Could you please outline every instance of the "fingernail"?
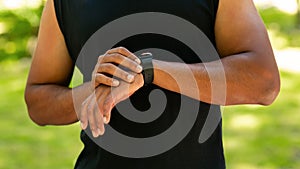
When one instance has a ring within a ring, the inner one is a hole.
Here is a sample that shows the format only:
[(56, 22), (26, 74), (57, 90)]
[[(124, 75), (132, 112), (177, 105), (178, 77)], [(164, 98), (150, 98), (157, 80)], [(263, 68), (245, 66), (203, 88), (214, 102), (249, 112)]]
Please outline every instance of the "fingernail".
[(105, 134), (99, 129), (98, 130), (98, 136), (101, 135)]
[(133, 75), (129, 74), (128, 76), (127, 74), (127, 79), (130, 81), (132, 81), (134, 77)]
[(138, 65), (136, 68), (137, 71), (140, 72), (143, 70), (142, 66)]
[(141, 63), (140, 59), (135, 59), (135, 63), (136, 61), (139, 65)]
[(103, 118), (103, 122), (106, 123), (107, 123), (107, 117), (104, 116)]
[(98, 137), (98, 134), (94, 131), (92, 131), (92, 134), (94, 138)]
[(117, 80), (113, 80), (113, 86), (118, 86), (119, 85), (119, 81)]

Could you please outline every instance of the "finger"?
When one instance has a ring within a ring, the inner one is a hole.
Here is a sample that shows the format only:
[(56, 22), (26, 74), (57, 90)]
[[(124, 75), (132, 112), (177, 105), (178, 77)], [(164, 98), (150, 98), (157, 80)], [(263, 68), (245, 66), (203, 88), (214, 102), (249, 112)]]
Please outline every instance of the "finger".
[(98, 104), (96, 103), (97, 105), (94, 106), (94, 115), (97, 128), (98, 136), (101, 135), (103, 135), (105, 130), (104, 128), (103, 117), (103, 116), (98, 107)]
[(79, 117), (81, 127), (84, 131), (86, 129), (88, 125), (87, 112), (87, 107), (89, 103), (90, 99), (90, 97), (89, 97), (82, 103), (81, 110)]
[(120, 82), (120, 84), (118, 87), (114, 88), (112, 88), (111, 97), (108, 97), (106, 100), (105, 106), (106, 105), (112, 105), (112, 107), (122, 101), (128, 98), (129, 97), (140, 88), (142, 87), (144, 83), (143, 82), (143, 78), (141, 74), (137, 74), (136, 73), (134, 82), (129, 84), (128, 83)]
[(96, 73), (95, 76), (95, 88), (102, 84), (109, 86), (117, 87), (120, 83), (119, 81), (113, 78), (108, 77), (103, 74), (99, 73)]
[(123, 47), (116, 47), (118, 48), (114, 48), (107, 51), (108, 54), (117, 53), (121, 54), (131, 59), (132, 60), (133, 60), (139, 64), (141, 63), (140, 59), (135, 55), (127, 49)]
[(113, 107), (114, 106), (111, 106), (105, 105), (103, 118), (103, 122), (106, 124), (108, 124), (110, 122), (111, 116), (111, 111)]
[(91, 82), (91, 86), (92, 92), (99, 84), (96, 83), (96, 79), (97, 73), (100, 65), (101, 64), (97, 63), (94, 68), (94, 69), (92, 73), (92, 79), (91, 80), (92, 84)]
[(111, 116), (111, 111), (112, 109), (115, 105), (115, 101), (112, 97), (111, 92), (107, 98), (106, 96), (106, 100), (103, 103), (103, 121), (106, 125), (107, 124), (110, 122)]
[[(111, 88), (107, 87), (103, 90), (102, 88), (102, 93), (97, 96), (98, 108), (102, 114), (104, 124), (108, 124), (110, 117), (110, 110), (107, 110), (106, 107), (107, 105), (105, 103), (106, 98), (110, 95), (111, 91)], [(97, 88), (96, 90), (101, 90)]]
[(90, 128), (92, 133), (93, 137), (97, 137), (99, 136), (99, 132), (97, 127), (96, 125), (96, 121), (94, 115), (95, 107), (94, 109), (95, 105), (95, 99), (92, 99), (92, 100), (89, 104), (87, 108), (88, 119), (89, 125)]
[(102, 63), (114, 63), (126, 68), (134, 72), (139, 73), (142, 71), (142, 66), (129, 58), (125, 56), (118, 53), (113, 53), (111, 54), (106, 54), (102, 59)]
[(99, 67), (98, 72), (99, 73), (109, 74), (119, 78), (129, 83), (133, 82), (134, 80), (134, 76), (130, 73), (125, 71), (111, 63), (104, 63)]
[(105, 131), (103, 119), (104, 118), (103, 115), (103, 110), (101, 106), (100, 107), (101, 102), (106, 96), (110, 89), (110, 87), (105, 86), (104, 88), (102, 85), (102, 88), (96, 88), (96, 99), (97, 97), (95, 108), (96, 109), (98, 110), (93, 112), (95, 112), (94, 117), (95, 115), (96, 119), (98, 130), (100, 135), (103, 135)]

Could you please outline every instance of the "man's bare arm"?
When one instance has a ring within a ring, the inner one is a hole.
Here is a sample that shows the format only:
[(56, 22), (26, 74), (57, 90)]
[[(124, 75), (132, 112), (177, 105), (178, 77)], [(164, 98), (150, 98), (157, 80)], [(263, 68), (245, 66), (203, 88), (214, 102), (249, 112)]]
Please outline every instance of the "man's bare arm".
[[(52, 0), (48, 0), (44, 9), (41, 21), (38, 39), (38, 43), (34, 54), (25, 92), (25, 98), (27, 105), (29, 114), (33, 121), (40, 125), (45, 125), (49, 124), (58, 125), (69, 124), (77, 121), (78, 119), (73, 104), (72, 93), (72, 89), (68, 88), (69, 83), (73, 73), (74, 65), (68, 53), (63, 36), (59, 28), (56, 18)], [(81, 86), (76, 88), (77, 93), (81, 93), (82, 99), (86, 98), (90, 92), (88, 91), (87, 84)]]
[[(181, 63), (171, 63), (159, 61), (154, 61), (154, 84), (175, 92), (183, 94), (208, 103), (223, 105), (246, 104), (258, 104), (267, 105), (272, 103), (276, 97), (279, 91), (280, 83), (278, 70), (266, 30), (257, 12), (252, 0), (220, 0), (216, 21), (215, 30), (218, 53), (222, 56), (221, 63), (217, 61), (208, 63), (203, 63), (184, 65)], [(185, 78), (190, 76), (188, 71), (192, 71), (197, 83), (196, 88), (193, 84), (193, 78)], [(225, 87), (220, 76), (225, 71), (226, 79), (226, 85)], [(176, 82), (184, 86), (180, 89)], [(215, 93), (211, 93), (213, 87)], [(199, 97), (196, 91), (199, 91)]]
[[(115, 87), (120, 84), (119, 80), (123, 80), (130, 84), (134, 79), (133, 74), (141, 72), (140, 60), (134, 55), (126, 49), (121, 47), (108, 50), (105, 54), (99, 56), (98, 62), (95, 65), (91, 81), (72, 89), (68, 87), (74, 68), (74, 64), (69, 55), (66, 46), (64, 38), (60, 30), (55, 14), (53, 0), (48, 0), (44, 9), (41, 21), (37, 47), (34, 55), (30, 71), (26, 88), (25, 97), (29, 114), (33, 121), (40, 125), (48, 125), (46, 124), (58, 125), (69, 124), (77, 121), (81, 111), (81, 105), (86, 98), (91, 94), (92, 94), (95, 88), (102, 84)], [(124, 71), (116, 66), (118, 64), (129, 69), (132, 73)], [(107, 75), (113, 75), (119, 78), (118, 80), (109, 78)]]

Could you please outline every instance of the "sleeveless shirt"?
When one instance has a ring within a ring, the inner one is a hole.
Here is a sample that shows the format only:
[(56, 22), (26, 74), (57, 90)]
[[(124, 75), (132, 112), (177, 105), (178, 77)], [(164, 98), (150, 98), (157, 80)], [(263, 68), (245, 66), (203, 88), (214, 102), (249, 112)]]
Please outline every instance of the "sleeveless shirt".
[[(174, 15), (184, 19), (197, 26), (208, 38), (213, 45), (215, 45), (215, 40), (214, 27), (219, 0), (153, 0), (149, 1), (141, 0), (112, 0), (108, 1), (98, 0), (54, 0), (55, 11), (59, 26), (64, 36), (68, 51), (74, 63), (87, 40), (99, 29), (110, 22), (121, 17), (132, 14), (144, 12), (159, 12)], [(199, 135), (207, 117), (210, 106), (217, 106), (187, 98), (191, 102), (199, 102), (200, 105), (196, 121), (185, 138), (171, 149), (161, 154), (155, 156), (143, 158), (132, 158), (120, 156), (107, 151), (100, 147), (83, 131), (81, 133), (81, 139), (84, 145), (84, 148), (78, 158), (75, 167), (77, 169), (118, 169), (122, 168), (139, 169), (225, 169), (225, 162), (223, 153), (222, 136), (222, 121), (220, 121), (213, 133), (208, 140), (203, 143), (198, 142)], [(163, 91), (167, 99), (166, 107), (164, 111), (158, 118), (151, 122), (147, 123), (139, 123), (131, 121), (125, 118), (115, 109), (112, 110), (110, 125), (121, 133), (131, 137), (144, 138), (154, 136), (163, 132), (170, 127), (178, 115), (182, 95), (166, 90), (154, 85), (150, 85), (140, 89), (129, 98), (136, 109), (143, 111), (149, 109), (150, 105), (148, 98), (150, 92), (156, 89)], [(195, 53), (184, 44), (177, 40), (160, 34), (141, 34), (121, 40), (115, 46), (123, 46), (133, 52), (147, 48), (160, 48), (171, 52), (177, 55), (186, 63), (199, 63), (201, 61)], [(165, 59), (158, 57), (154, 59)], [(90, 79), (85, 77), (85, 81)]]

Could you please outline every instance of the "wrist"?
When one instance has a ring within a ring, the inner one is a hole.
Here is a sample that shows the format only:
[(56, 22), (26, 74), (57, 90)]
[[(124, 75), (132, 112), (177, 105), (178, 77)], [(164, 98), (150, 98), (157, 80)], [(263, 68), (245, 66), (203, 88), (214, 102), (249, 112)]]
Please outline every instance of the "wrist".
[(83, 85), (85, 86), (86, 90), (86, 91), (88, 94), (88, 95), (92, 94), (95, 90), (95, 88), (93, 84), (95, 84), (91, 81), (87, 81), (89, 82), (85, 82)]

